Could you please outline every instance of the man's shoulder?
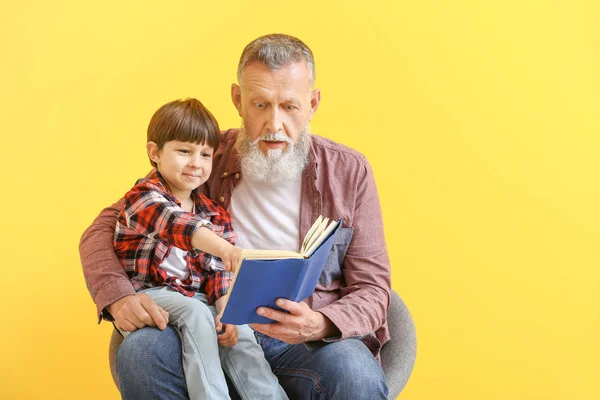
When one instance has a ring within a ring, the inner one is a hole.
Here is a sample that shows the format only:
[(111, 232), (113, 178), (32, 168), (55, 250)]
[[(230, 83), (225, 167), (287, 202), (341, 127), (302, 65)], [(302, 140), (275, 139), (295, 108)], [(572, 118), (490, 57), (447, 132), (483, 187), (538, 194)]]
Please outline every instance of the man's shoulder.
[(327, 138), (315, 134), (311, 134), (313, 147), (317, 161), (339, 162), (347, 164), (352, 162), (358, 166), (368, 166), (368, 160), (363, 154), (356, 150)]
[(220, 169), (222, 161), (228, 160), (231, 155), (232, 151), (235, 147), (235, 143), (240, 129), (228, 129), (226, 130), (222, 130), (219, 139), (219, 145), (213, 159), (213, 169), (215, 166)]
[(239, 129), (235, 128), (230, 128), (232, 129), (222, 130), (221, 132), (219, 145), (229, 145), (234, 144), (237, 138), (238, 132), (239, 134)]

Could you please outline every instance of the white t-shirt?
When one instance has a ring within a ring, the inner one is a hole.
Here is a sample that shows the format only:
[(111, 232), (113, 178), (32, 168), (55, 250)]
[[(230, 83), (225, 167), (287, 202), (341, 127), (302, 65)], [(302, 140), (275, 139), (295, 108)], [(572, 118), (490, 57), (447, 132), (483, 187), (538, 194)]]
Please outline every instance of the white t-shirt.
[(168, 277), (175, 276), (183, 281), (189, 277), (189, 271), (187, 267), (186, 259), (187, 251), (186, 251), (174, 246), (172, 246), (169, 252), (169, 255), (164, 259), (160, 265), (160, 268), (166, 271)]
[(299, 251), (299, 227), (301, 184), (301, 173), (296, 180), (270, 183), (255, 181), (245, 178), (241, 179), (233, 191), (229, 209), (233, 228), (237, 235), (236, 247), (252, 249), (274, 249)]

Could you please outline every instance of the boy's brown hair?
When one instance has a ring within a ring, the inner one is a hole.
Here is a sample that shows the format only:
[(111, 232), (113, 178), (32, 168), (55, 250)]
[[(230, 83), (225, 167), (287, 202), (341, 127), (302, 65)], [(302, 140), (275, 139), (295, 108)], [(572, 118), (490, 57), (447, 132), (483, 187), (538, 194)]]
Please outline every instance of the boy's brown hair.
[[(161, 150), (165, 143), (169, 141), (175, 140), (183, 142), (191, 142), (201, 144), (205, 143), (212, 147), (215, 152), (218, 148), (220, 132), (218, 124), (214, 117), (199, 100), (192, 98), (176, 100), (164, 105), (157, 110), (152, 117), (149, 124), (147, 134), (147, 142), (156, 142), (158, 150)], [(156, 168), (156, 164), (150, 159), (151, 164)]]

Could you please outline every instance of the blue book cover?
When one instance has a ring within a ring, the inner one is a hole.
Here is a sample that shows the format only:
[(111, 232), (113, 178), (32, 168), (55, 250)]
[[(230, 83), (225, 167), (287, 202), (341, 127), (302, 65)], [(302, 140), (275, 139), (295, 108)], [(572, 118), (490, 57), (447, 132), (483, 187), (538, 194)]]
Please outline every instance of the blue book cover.
[(256, 314), (257, 307), (264, 306), (281, 310), (275, 303), (277, 298), (283, 298), (298, 302), (308, 297), (313, 293), (333, 245), (338, 230), (341, 225), (340, 219), (335, 227), (313, 253), (307, 258), (287, 258), (266, 260), (262, 259), (244, 259), (237, 271), (228, 295), (228, 299), (221, 319), (222, 323), (241, 325), (251, 323), (267, 323), (274, 322), (270, 319)]

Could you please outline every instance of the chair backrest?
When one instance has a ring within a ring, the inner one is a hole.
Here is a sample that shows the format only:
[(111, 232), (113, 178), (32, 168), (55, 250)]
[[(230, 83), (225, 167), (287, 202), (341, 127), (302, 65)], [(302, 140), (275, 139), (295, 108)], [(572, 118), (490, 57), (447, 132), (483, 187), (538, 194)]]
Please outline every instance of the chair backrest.
[(123, 336), (114, 328), (110, 339), (109, 352), (109, 363), (112, 376), (114, 382), (118, 390), (120, 390), (119, 381), (116, 365), (116, 357), (117, 351), (119, 347), (123, 340)]
[(389, 392), (388, 399), (396, 399), (408, 381), (413, 369), (416, 357), (416, 334), (413, 320), (405, 304), (397, 293), (392, 289), (391, 296), (391, 303), (388, 312), (388, 323), (390, 335), (390, 339), (383, 347), (381, 351), (381, 361), (388, 385)]

